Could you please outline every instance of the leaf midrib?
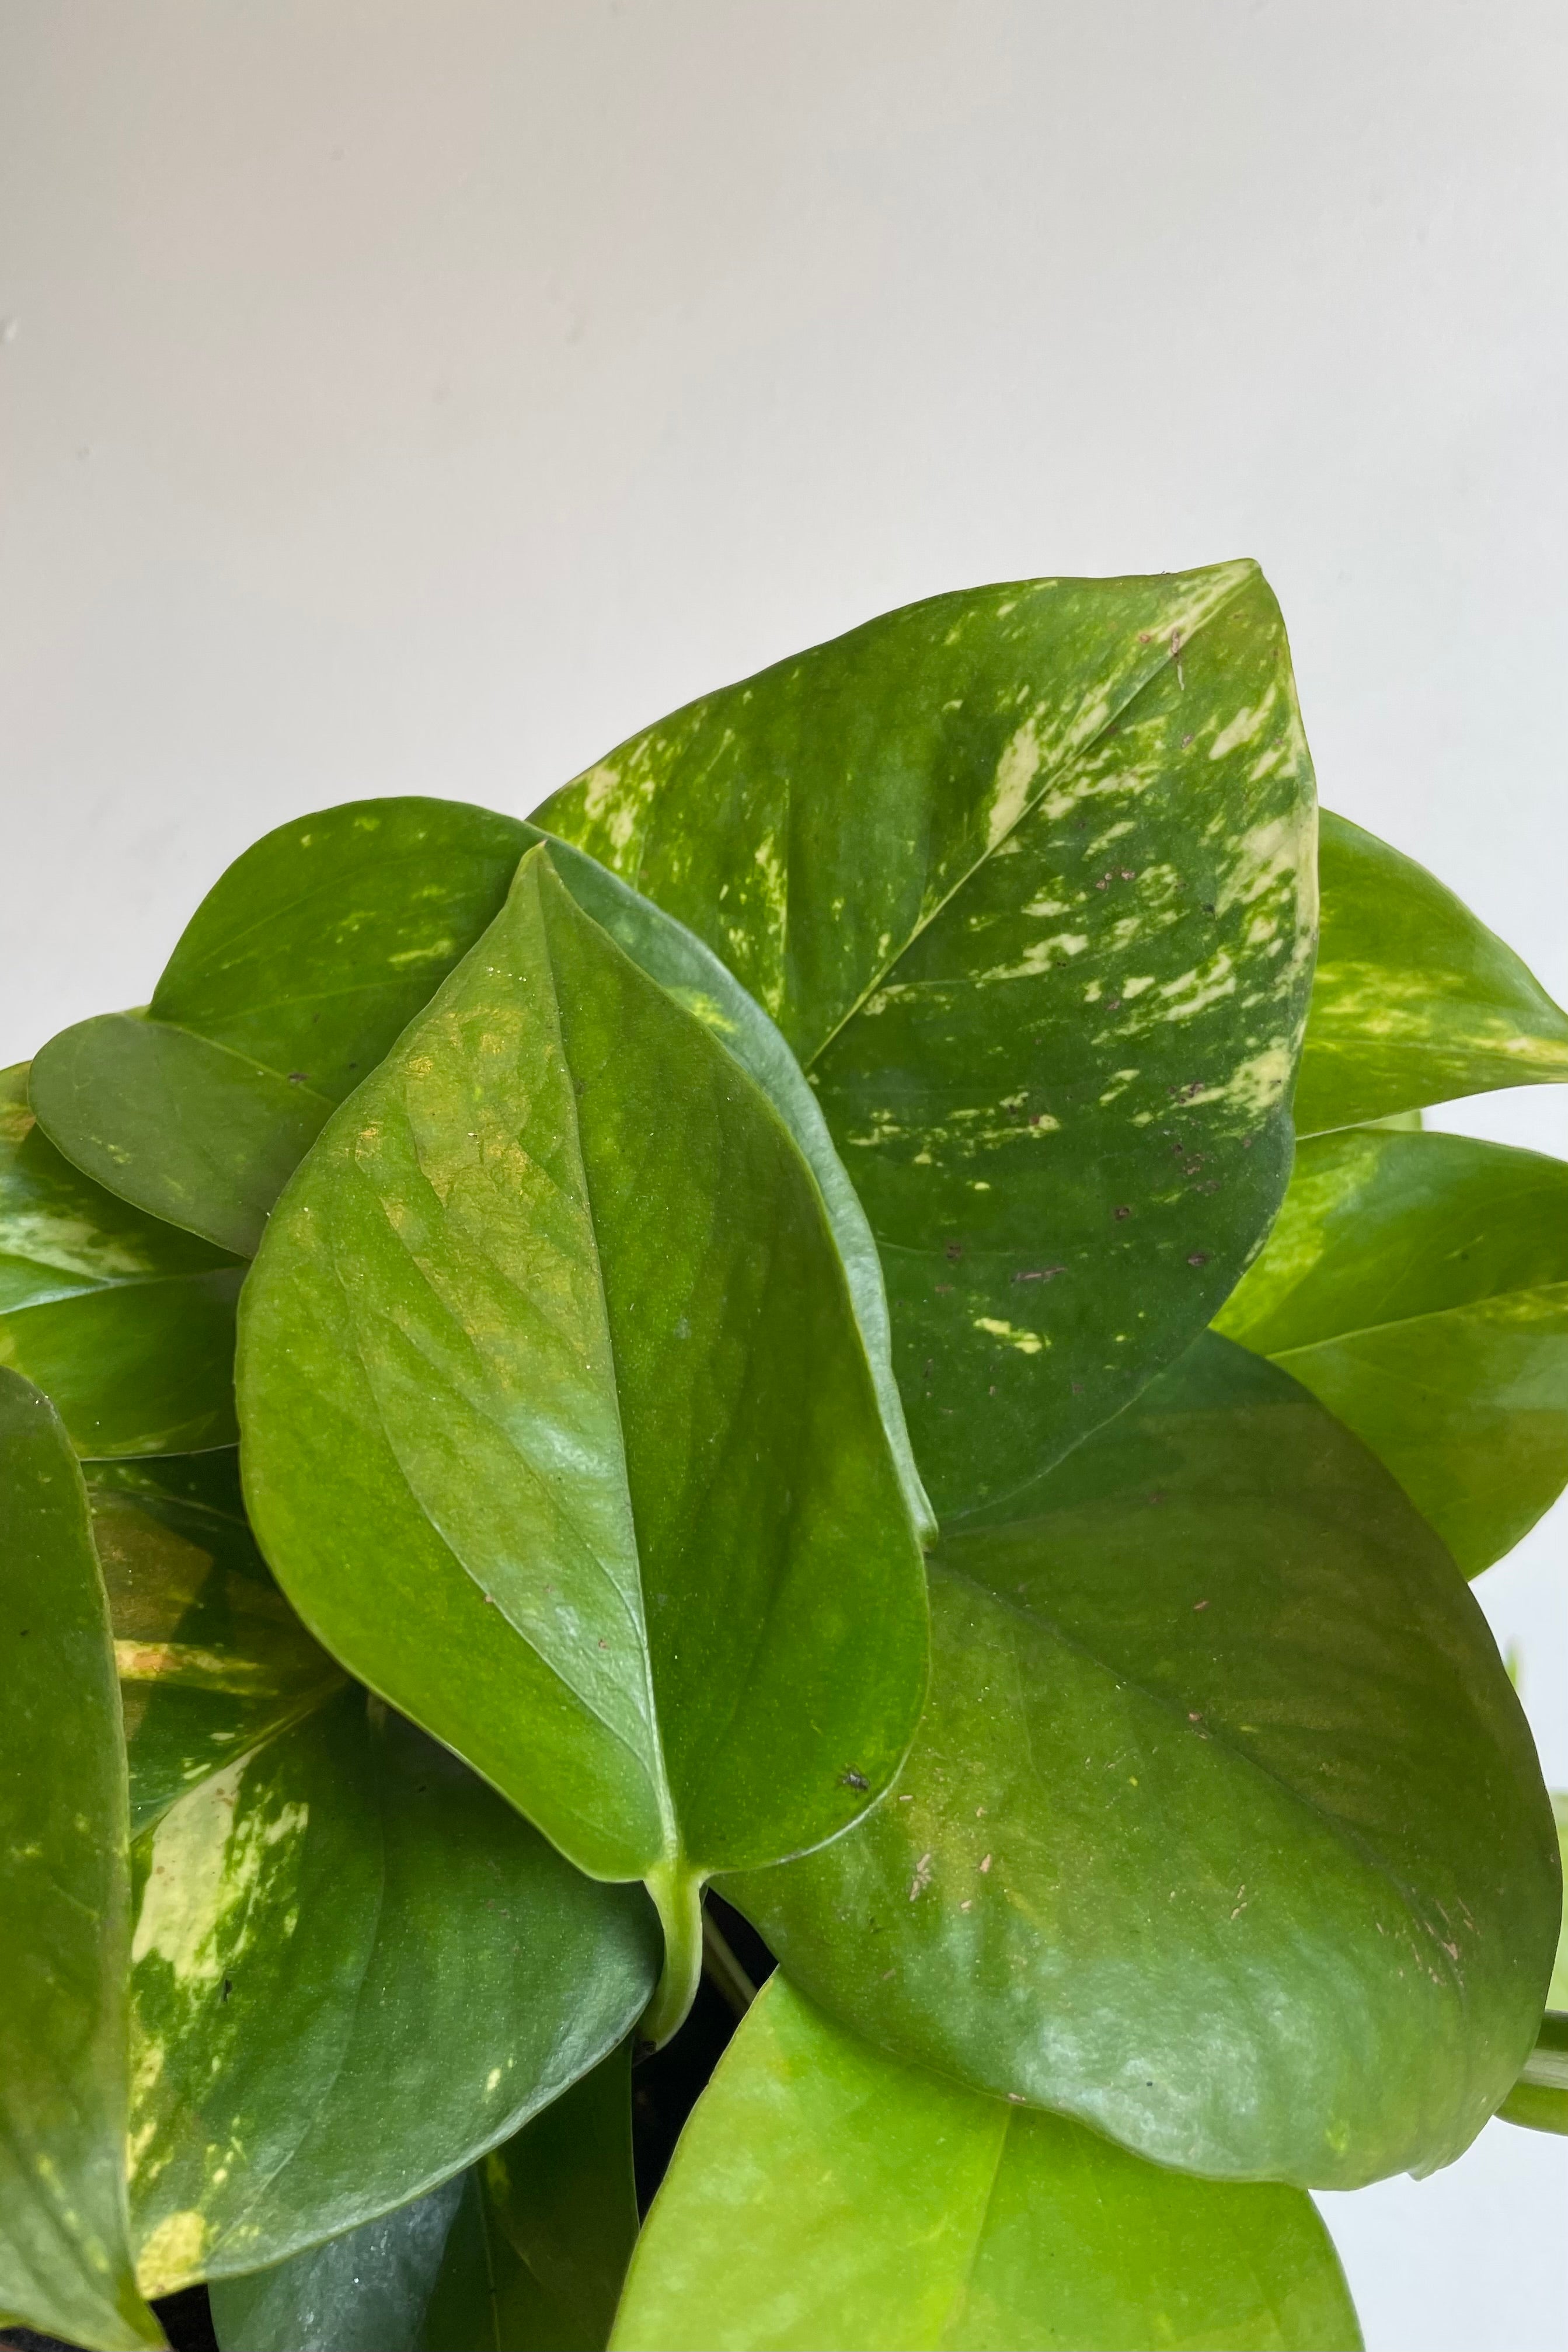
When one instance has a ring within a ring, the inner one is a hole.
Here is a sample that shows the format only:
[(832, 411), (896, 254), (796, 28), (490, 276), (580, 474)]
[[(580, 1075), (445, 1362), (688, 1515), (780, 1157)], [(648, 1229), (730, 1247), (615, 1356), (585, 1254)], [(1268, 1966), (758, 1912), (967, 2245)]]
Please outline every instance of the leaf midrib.
[[(1011, 824), (968, 866), (939, 900), (920, 918), (904, 940), (802, 1065), (809, 1071), (874, 994), (887, 984), (888, 977), (960, 892), (1035, 814), (1042, 801), (1060, 779), (1094, 750), (1136, 699), (1165, 671), (1174, 667), (1176, 657), (1171, 653), (1168, 634), (1161, 636), (1162, 654), (1083, 741), (1076, 745), (1037, 779), (1037, 786)], [(1250, 565), (1182, 641), (1182, 654), (1259, 575)], [(792, 823), (793, 774), (786, 779), (786, 826)], [(786, 925), (789, 896), (786, 890)]]

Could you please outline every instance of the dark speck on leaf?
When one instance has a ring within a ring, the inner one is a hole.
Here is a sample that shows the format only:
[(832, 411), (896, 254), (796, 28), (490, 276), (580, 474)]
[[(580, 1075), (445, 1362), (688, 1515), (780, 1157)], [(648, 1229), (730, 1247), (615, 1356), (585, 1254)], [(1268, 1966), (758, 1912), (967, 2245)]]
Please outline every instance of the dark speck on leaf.
[(869, 1784), (866, 1776), (852, 1769), (847, 1769), (839, 1777), (841, 1785), (860, 1791), (868, 1791)]
[(226, 2003), (230, 1996), (232, 1990), (232, 1983), (230, 1979), (224, 1977), (222, 1987), (221, 2000)]
[(1200, 902), (1202, 909), (1205, 913), (1213, 916), (1216, 910), (1214, 902)]
[(1116, 1207), (1113, 1212), (1114, 1220), (1121, 1221), (1125, 1219), (1131, 1215), (1131, 1206), (1123, 1204)]
[(944, 1254), (950, 1262), (955, 1262), (963, 1256), (963, 1246), (955, 1242), (950, 1242), (945, 1246)]
[(288, 1073), (289, 1083), (301, 1083), (308, 1082), (308, 1074), (298, 1071)]
[(1200, 1267), (1207, 1263), (1209, 1254), (1201, 1252), (1190, 1253), (1186, 1263), (1194, 1267)]
[(944, 1283), (934, 1286), (935, 1294), (941, 1296), (951, 1295), (953, 1288), (952, 1285)]

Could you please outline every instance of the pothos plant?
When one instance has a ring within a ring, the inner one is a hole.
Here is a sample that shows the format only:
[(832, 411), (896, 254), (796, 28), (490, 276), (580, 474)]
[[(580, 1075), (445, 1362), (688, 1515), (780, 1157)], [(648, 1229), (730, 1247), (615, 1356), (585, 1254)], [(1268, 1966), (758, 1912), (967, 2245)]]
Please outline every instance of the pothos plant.
[[(1563, 2127), (1558, 1842), (1529, 1732), (1468, 1580), (1510, 1549), (1568, 1477), (1568, 1167), (1418, 1128), (1422, 1104), (1568, 1075), (1568, 1023), (1509, 950), (1407, 858), (1316, 807), (1282, 624), (1251, 563), (1175, 575), (988, 587), (900, 611), (658, 722), (520, 820), (436, 798), (363, 802), (289, 823), (247, 850), (197, 908), (146, 1007), (70, 1027), (5, 1079), (0, 1202), (0, 1611), (6, 1999), (0, 2005), (0, 2305), (99, 2352), (161, 2343), (153, 2299), (205, 2280), (224, 2352), (530, 2347), (1346, 2347), (1359, 2340), (1342, 2275), (1308, 2194), (1451, 2162), (1494, 2114)], [(632, 2115), (650, 2182), (691, 2108), (639, 2231)]]

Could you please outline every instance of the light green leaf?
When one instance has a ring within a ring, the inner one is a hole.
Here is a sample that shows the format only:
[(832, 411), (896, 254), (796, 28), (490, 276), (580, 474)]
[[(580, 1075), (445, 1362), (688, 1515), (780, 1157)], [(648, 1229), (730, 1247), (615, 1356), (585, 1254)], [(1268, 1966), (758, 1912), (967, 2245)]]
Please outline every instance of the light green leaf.
[(132, 1834), (140, 1834), (180, 1796), (320, 1706), (344, 1680), (341, 1668), (310, 1638), (267, 1570), (245, 1519), (233, 1450), (181, 1461), (98, 1465), (89, 1484), (94, 1538), (108, 1589), (127, 1742)]
[(1295, 1098), (1296, 1129), (1304, 1136), (1489, 1089), (1568, 1080), (1568, 1017), (1547, 997), (1519, 958), (1421, 866), (1347, 820), (1322, 810), (1320, 818), (1321, 932), (1311, 1003)]
[(1147, 2157), (1195, 2172), (1338, 2188), (1450, 2161), (1479, 2131), (1518, 2074), (1540, 2015), (1559, 1919), (1555, 1839), (1530, 1734), (1479, 1609), (1447, 1554), (1385, 1470), (1303, 1390), (1269, 1364), (1213, 1335), (1057, 1470), (1028, 1521), (947, 1541), (931, 1560), (933, 1692), (898, 1789), (867, 1822), (819, 1855), (724, 1883), (799, 1985), (882, 2045), (988, 2091), (1072, 2113)]
[(1535, 2046), (1525, 2063), (1518, 2082), (1499, 2111), (1503, 2119), (1525, 2127), (1559, 2135), (1568, 2135), (1568, 2013), (1549, 2014), (1543, 2019)]
[[(110, 1013), (78, 1025), (50, 1041), (32, 1067), (34, 1108), (67, 1161), (35, 1130), (25, 1168), (46, 1167), (57, 1216), (109, 1235), (79, 1276), (102, 1279), (99, 1260), (126, 1234), (184, 1276), (255, 1252), (275, 1200), (332, 1108), (369, 1073), (500, 909), (521, 855), (544, 838), (536, 827), (460, 803), (406, 798), (344, 804), (291, 822), (251, 846), (221, 877), (184, 931), (146, 1013)], [(639, 965), (703, 1022), (770, 1097), (816, 1177), (847, 1271), (889, 1437), (918, 1526), (935, 1528), (914, 1465), (891, 1365), (887, 1301), (875, 1243), (811, 1090), (773, 1024), (698, 938), (576, 849), (558, 843), (553, 862), (573, 896)], [(153, 1355), (164, 1387), (182, 1363), (168, 1307), (154, 1330), (142, 1299), (132, 1332), (149, 1330), (128, 1399), (135, 1429)], [(227, 1399), (237, 1273), (213, 1276), (224, 1302), (222, 1427), (178, 1437), (182, 1445), (225, 1443), (235, 1434)], [(223, 1257), (127, 1213), (74, 1171), (72, 1161), (132, 1203), (226, 1245)], [(77, 1269), (82, 1244), (74, 1229), (53, 1233), (47, 1265)], [(53, 1391), (60, 1368), (56, 1349), (38, 1376)], [(0, 1251), (5, 1246), (4, 1160), (0, 1160)], [(98, 1447), (103, 1452), (150, 1451), (152, 1442)], [(92, 1344), (102, 1358), (101, 1308)], [(18, 1197), (31, 1207), (37, 1178)]]
[(642, 1897), (585, 1880), (455, 1759), (352, 1687), (181, 1799), (137, 1844), (139, 1898), (132, 1960), (132, 2210), (141, 2281), (149, 2294), (263, 2267), (409, 2202), (507, 2137), (622, 2041), (646, 2003), (657, 1971), (657, 1932)]
[(129, 1932), (126, 1776), (108, 1615), (80, 1475), (61, 1422), (46, 1399), (14, 1371), (0, 1368), (0, 1655), (5, 1659), (5, 1704), (0, 1709), (0, 1916), (5, 1919), (5, 1996), (0, 2001), (0, 2308), (97, 2352), (130, 2352), (164, 2340), (132, 2277), (122, 2167), (127, 2074), (124, 1980)]
[(603, 2352), (637, 2227), (631, 2160), (628, 2046), (624, 2044), (500, 2148), (410, 2206), (267, 2271), (215, 2284), (211, 2307), (221, 2352)]
[(26, 1064), (0, 1073), (0, 1359), (48, 1392), (79, 1455), (94, 1457), (193, 1450), (232, 1444), (237, 1434), (232, 1390), (235, 1305), (243, 1269), (226, 1253), (136, 1211), (79, 1173), (37, 1128), (27, 1102)]
[(697, 1980), (701, 1881), (714, 1870), (804, 1850), (855, 1820), (893, 1775), (918, 1718), (927, 1664), (921, 1559), (819, 1192), (767, 1101), (710, 1036), (580, 913), (541, 848), (524, 860), (504, 914), (324, 1136), (280, 1204), (244, 1295), (239, 1379), (247, 1496), (260, 1543), (293, 1601), (336, 1657), (464, 1756), (594, 1876), (647, 1880), (667, 1930), (666, 1990), (648, 2032), (672, 2032)]
[(586, 850), (700, 933), (773, 1016), (808, 1071), (881, 1248), (891, 1298), (898, 1376), (926, 1483), (942, 1519), (1004, 1504), (1178, 1354), (1220, 1305), (1273, 1215), (1289, 1169), (1288, 1103), (1307, 993), (1313, 919), (1311, 782), (1281, 620), (1256, 566), (1239, 563), (1150, 579), (1032, 582), (967, 592), (904, 609), (696, 703), (636, 737), (545, 803), (538, 822)]
[(1390, 1469), (1469, 1576), (1506, 1553), (1552, 1504), (1568, 1479), (1568, 1166), (1544, 1156), (1454, 1136), (1352, 1129), (1303, 1142), (1284, 1205), (1264, 1251), (1215, 1319), (1215, 1328), (1283, 1367), (1362, 1438)]
[(988, 2352), (1022, 2346), (1073, 2352), (1147, 2352), (1147, 2347), (1358, 2347), (1361, 2340), (1340, 2265), (1310, 2200), (1289, 2187), (1208, 2183), (1145, 2164), (1070, 2121), (993, 2102), (871, 2049), (775, 1975), (747, 2016), (686, 2128), (635, 2254), (613, 2342), (623, 2352)]

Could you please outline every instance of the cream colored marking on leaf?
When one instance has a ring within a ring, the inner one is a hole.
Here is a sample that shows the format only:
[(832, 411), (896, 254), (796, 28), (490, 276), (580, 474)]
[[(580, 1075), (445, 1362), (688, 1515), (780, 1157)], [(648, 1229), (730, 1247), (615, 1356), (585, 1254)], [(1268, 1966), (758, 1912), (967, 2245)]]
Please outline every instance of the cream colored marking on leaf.
[(1123, 1003), (1131, 1002), (1149, 988), (1155, 985), (1156, 975), (1135, 975), (1119, 983), (1119, 992)]
[(136, 2263), (137, 2283), (143, 2296), (149, 2298), (172, 2293), (199, 2278), (208, 2229), (204, 2216), (194, 2210), (169, 2213), (157, 2224), (142, 2248)]
[(114, 1643), (116, 1671), (121, 1681), (165, 1681), (210, 1691), (247, 1694), (272, 1688), (275, 1678), (264, 1662), (239, 1657), (231, 1653), (208, 1651), (188, 1644), (117, 1639)]
[(1042, 751), (1033, 718), (1018, 728), (1005, 747), (995, 772), (986, 822), (987, 850), (992, 850), (1013, 832), (1026, 807), (1031, 785), (1042, 763)]
[(1048, 1343), (1038, 1333), (1025, 1328), (1016, 1327), (1006, 1320), (990, 1318), (974, 1318), (973, 1328), (1005, 1342), (1028, 1357), (1037, 1354)]
[(1082, 952), (1090, 944), (1089, 935), (1063, 932), (1029, 944), (1017, 962), (991, 969), (977, 976), (983, 983), (1038, 976), (1049, 971), (1057, 962), (1065, 961)]
[(1208, 752), (1212, 761), (1223, 759), (1231, 751), (1255, 740), (1264, 728), (1278, 699), (1278, 687), (1271, 685), (1257, 707), (1240, 709), (1227, 725), (1216, 734)]
[(1230, 956), (1223, 950), (1207, 962), (1162, 985), (1158, 992), (1165, 1008), (1159, 1017), (1165, 1022), (1184, 1021), (1235, 992), (1237, 980)]

